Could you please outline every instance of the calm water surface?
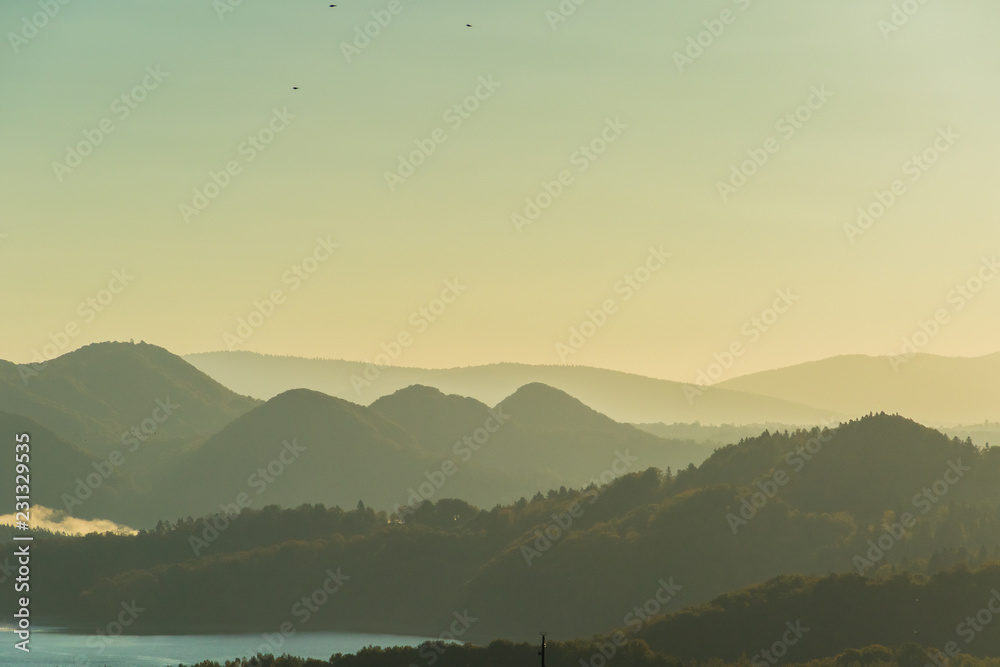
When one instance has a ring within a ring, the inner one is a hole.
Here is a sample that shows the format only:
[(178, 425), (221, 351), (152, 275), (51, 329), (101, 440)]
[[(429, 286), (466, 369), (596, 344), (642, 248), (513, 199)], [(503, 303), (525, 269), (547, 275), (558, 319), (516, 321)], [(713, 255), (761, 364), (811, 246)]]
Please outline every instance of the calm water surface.
[[(153, 636), (123, 636), (111, 638), (100, 654), (97, 648), (98, 641), (94, 635), (81, 635), (33, 629), (30, 643), (31, 653), (25, 653), (13, 647), (18, 638), (8, 629), (0, 628), (0, 667), (173, 667), (182, 663), (189, 665), (208, 659), (223, 662), (227, 659), (252, 656), (266, 643), (261, 634), (239, 635)], [(366, 646), (417, 646), (427, 638), (392, 635), (340, 633), (298, 633), (286, 640), (279, 649), (265, 651), (279, 655), (284, 653), (327, 660), (334, 653), (354, 653)]]

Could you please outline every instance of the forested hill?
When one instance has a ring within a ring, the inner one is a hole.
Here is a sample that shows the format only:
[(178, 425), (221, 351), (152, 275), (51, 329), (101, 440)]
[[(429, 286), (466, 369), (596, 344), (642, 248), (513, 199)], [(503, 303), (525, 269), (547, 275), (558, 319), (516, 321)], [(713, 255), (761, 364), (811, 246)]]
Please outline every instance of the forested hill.
[[(628, 624), (627, 614), (666, 585), (678, 587), (656, 612), (665, 613), (708, 602), (723, 594), (782, 575), (887, 574), (903, 569), (929, 573), (962, 561), (975, 567), (1000, 555), (1000, 517), (997, 510), (997, 450), (981, 451), (904, 419), (880, 413), (833, 429), (761, 435), (720, 450), (699, 468), (668, 475), (654, 468), (628, 473), (601, 487), (559, 490), (484, 511), (456, 499), (424, 503), (411, 516), (395, 517), (361, 506), (348, 512), (308, 504), (295, 510), (246, 510), (238, 517), (221, 516), (175, 522), (135, 536), (96, 536), (48, 540), (37, 559), (48, 572), (35, 599), (39, 612), (72, 625), (111, 614), (122, 599), (136, 599), (149, 609), (135, 625), (141, 632), (269, 629), (284, 621), (293, 602), (322, 584), (331, 568), (351, 576), (331, 603), (310, 617), (310, 629), (369, 630), (436, 635), (455, 611), (468, 610), (479, 619), (470, 637), (528, 639), (542, 627), (566, 637), (590, 635)], [(799, 485), (809, 485), (819, 491), (814, 500)], [(217, 596), (219, 581), (229, 593)], [(855, 453), (853, 468), (844, 453)]]

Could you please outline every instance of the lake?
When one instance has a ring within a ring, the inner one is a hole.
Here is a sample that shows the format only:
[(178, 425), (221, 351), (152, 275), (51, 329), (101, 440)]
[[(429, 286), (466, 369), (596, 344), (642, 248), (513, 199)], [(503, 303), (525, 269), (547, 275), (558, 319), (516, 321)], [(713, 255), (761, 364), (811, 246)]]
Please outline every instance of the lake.
[[(82, 635), (32, 629), (31, 652), (25, 653), (13, 647), (18, 638), (8, 629), (0, 628), (0, 667), (172, 667), (182, 663), (189, 665), (205, 660), (215, 660), (222, 663), (227, 659), (251, 656), (267, 643), (261, 634), (235, 635), (154, 636), (121, 636), (113, 638), (98, 638), (94, 635)], [(428, 638), (392, 635), (343, 633), (300, 633), (285, 639), (279, 649), (268, 649), (264, 652), (279, 655), (286, 653), (293, 655), (327, 660), (334, 653), (354, 653), (366, 646), (417, 646)], [(99, 642), (108, 642), (101, 653)]]

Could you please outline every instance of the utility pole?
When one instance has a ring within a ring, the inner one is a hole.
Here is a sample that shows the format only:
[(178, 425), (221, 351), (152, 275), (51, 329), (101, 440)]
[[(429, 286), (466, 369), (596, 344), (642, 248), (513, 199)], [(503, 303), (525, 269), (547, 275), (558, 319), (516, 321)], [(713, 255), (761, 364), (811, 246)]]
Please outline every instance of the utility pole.
[(542, 639), (541, 644), (541, 649), (537, 652), (541, 657), (541, 667), (545, 667), (545, 654), (546, 642), (545, 638), (547, 633), (543, 632), (539, 634), (541, 634)]

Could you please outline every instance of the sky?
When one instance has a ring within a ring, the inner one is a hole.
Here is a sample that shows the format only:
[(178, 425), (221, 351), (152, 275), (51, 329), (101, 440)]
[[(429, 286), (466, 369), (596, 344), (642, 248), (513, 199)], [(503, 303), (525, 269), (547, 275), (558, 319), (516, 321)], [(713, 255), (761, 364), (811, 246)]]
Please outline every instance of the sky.
[(1000, 6), (989, 0), (696, 1), (376, 0), (324, 3), (299, 0), (5, 1), (0, 6), (0, 274), (5, 285), (0, 357), (17, 362), (39, 361), (98, 340), (146, 340), (180, 354), (229, 349), (429, 367), (506, 362), (589, 365), (690, 382), (714, 361), (725, 361), (725, 378), (840, 354), (886, 355), (912, 351), (970, 357), (996, 352), (1000, 321), (1000, 227), (996, 223), (1000, 45), (994, 37)]

